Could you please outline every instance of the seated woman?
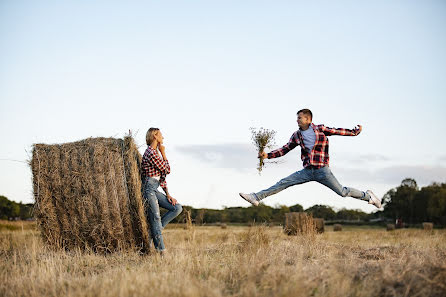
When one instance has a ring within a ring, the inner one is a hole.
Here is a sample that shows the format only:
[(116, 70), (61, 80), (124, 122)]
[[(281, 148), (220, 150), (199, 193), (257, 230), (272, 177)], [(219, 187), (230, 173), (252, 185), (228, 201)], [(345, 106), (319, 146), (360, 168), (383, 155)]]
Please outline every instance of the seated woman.
[[(167, 224), (182, 212), (182, 207), (168, 192), (166, 181), (166, 175), (170, 173), (170, 166), (165, 153), (165, 148), (163, 144), (163, 137), (161, 131), (157, 128), (151, 128), (147, 131), (146, 138), (146, 142), (148, 146), (142, 158), (143, 192), (148, 219), (150, 224), (151, 232), (155, 248), (159, 253), (164, 254), (165, 248), (161, 231)], [(161, 218), (160, 213), (160, 206), (169, 211)], [(157, 190), (160, 185), (166, 194), (164, 194)]]

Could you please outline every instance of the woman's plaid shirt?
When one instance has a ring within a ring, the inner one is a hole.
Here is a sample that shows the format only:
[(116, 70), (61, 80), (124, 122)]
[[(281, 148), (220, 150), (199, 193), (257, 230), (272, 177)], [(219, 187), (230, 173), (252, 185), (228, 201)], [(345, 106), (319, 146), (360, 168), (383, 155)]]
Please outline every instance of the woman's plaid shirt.
[(146, 150), (143, 156), (141, 165), (144, 176), (151, 177), (160, 176), (160, 185), (164, 190), (167, 186), (166, 179), (166, 175), (170, 173), (170, 166), (168, 160), (164, 160), (158, 153), (156, 149), (154, 149), (149, 145)]
[(355, 136), (359, 134), (360, 132), (358, 128), (353, 129), (333, 128), (326, 127), (323, 125), (314, 125), (312, 122), (311, 127), (315, 131), (316, 139), (313, 149), (309, 153), (306, 149), (304, 144), (302, 135), (300, 130), (293, 133), (288, 143), (281, 148), (268, 153), (268, 159), (280, 157), (286, 154), (297, 146), (301, 145), (301, 157), (304, 167), (312, 166), (316, 168), (320, 168), (329, 165), (329, 142), (327, 136), (334, 135)]

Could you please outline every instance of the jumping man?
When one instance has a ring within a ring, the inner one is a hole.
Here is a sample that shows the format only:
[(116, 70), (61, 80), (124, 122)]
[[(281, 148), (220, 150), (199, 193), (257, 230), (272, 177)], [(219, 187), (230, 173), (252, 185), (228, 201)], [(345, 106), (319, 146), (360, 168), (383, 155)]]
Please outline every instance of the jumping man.
[(288, 143), (282, 147), (267, 154), (266, 152), (259, 153), (259, 158), (270, 159), (280, 157), (286, 154), (300, 144), (301, 150), (301, 157), (304, 169), (300, 170), (281, 180), (269, 188), (256, 193), (247, 194), (239, 193), (241, 197), (255, 206), (257, 206), (261, 200), (269, 196), (277, 193), (291, 186), (305, 183), (311, 181), (316, 181), (328, 187), (342, 197), (351, 197), (362, 200), (381, 208), (381, 199), (376, 196), (372, 191), (368, 190), (365, 192), (352, 188), (342, 186), (338, 181), (329, 168), (329, 142), (327, 136), (335, 135), (354, 136), (358, 135), (363, 128), (359, 125), (352, 130), (339, 128), (340, 129), (326, 127), (323, 125), (316, 125), (312, 123), (312, 112), (308, 109), (303, 109), (298, 111), (297, 116), (297, 121), (299, 128), (291, 137)]

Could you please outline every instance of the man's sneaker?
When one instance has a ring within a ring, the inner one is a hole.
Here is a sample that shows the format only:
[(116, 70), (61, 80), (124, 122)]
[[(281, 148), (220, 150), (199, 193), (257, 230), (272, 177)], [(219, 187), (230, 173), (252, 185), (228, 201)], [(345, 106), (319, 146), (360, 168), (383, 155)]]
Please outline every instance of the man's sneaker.
[(381, 199), (376, 196), (371, 190), (367, 190), (366, 193), (370, 195), (370, 198), (368, 203), (371, 204), (375, 205), (377, 208), (381, 208), (382, 204), (381, 203)]
[(255, 206), (257, 206), (259, 205), (259, 201), (256, 198), (255, 194), (253, 193), (249, 194), (239, 193), (239, 194), (242, 198), (250, 203)]

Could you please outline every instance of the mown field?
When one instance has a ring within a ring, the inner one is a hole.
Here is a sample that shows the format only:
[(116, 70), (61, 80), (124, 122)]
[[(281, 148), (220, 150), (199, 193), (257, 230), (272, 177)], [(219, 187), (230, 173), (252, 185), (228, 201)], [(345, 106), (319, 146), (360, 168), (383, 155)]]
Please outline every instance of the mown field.
[(91, 253), (55, 251), (44, 246), (34, 223), (0, 222), (0, 296), (184, 296), (446, 296), (446, 230), (427, 231), (414, 229), (407, 229), (388, 232), (380, 228), (360, 228), (350, 227), (341, 232), (333, 232), (329, 226), (324, 234), (304, 236), (285, 236), (280, 227), (255, 226), (251, 227), (193, 227), (189, 231), (182, 228), (169, 228), (163, 231), (168, 252), (164, 259), (157, 255), (142, 256), (134, 252), (127, 252), (105, 255), (99, 255)]

